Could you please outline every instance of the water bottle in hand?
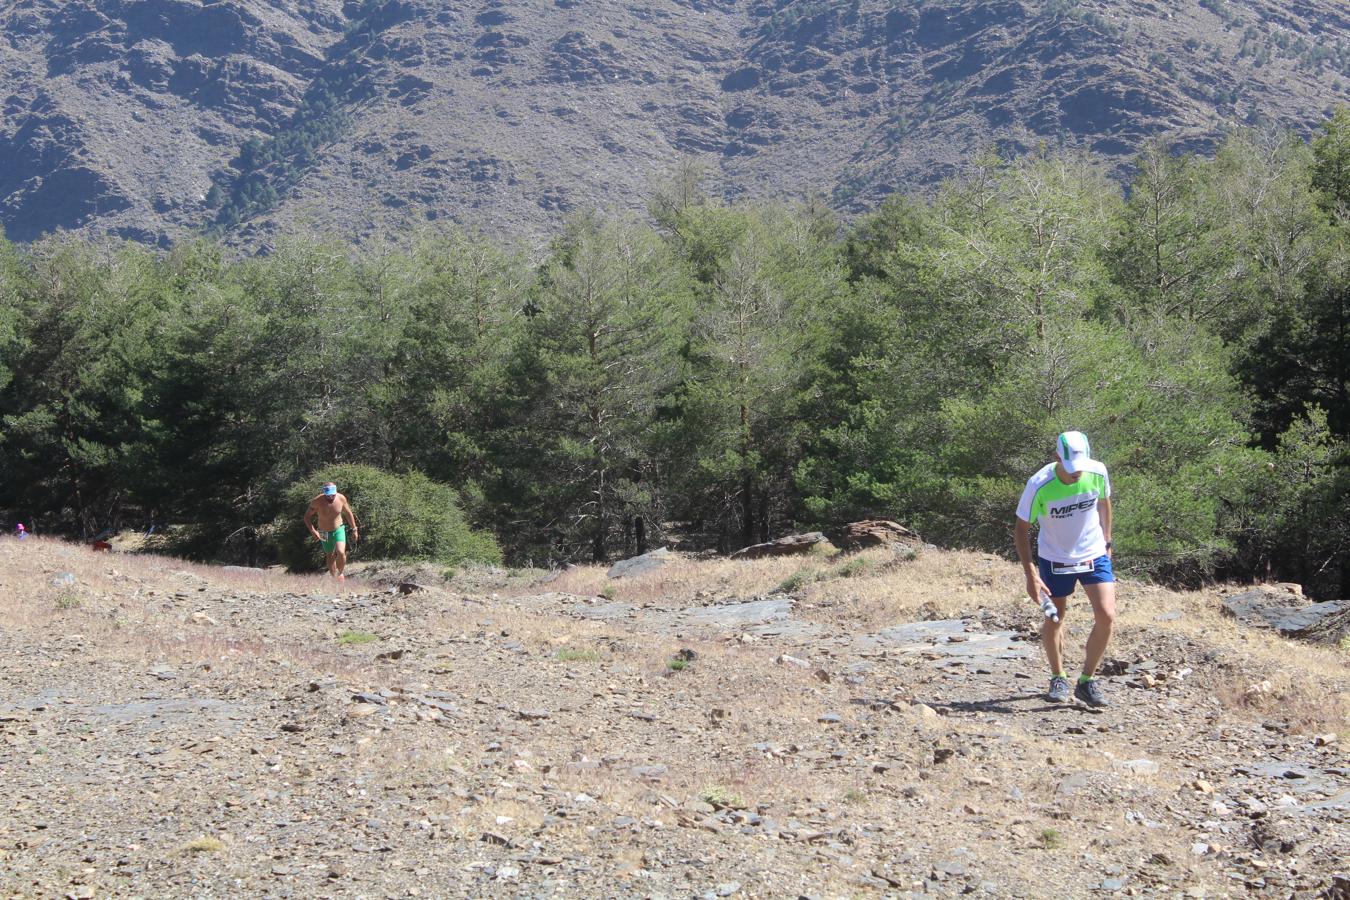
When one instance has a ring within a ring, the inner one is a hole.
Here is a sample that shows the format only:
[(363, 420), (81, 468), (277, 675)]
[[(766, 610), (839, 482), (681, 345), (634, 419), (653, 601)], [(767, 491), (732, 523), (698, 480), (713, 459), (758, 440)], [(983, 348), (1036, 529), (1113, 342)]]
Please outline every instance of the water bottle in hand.
[(1056, 623), (1059, 623), (1059, 612), (1051, 597), (1048, 593), (1042, 592), (1040, 596), (1040, 604), (1045, 617)]

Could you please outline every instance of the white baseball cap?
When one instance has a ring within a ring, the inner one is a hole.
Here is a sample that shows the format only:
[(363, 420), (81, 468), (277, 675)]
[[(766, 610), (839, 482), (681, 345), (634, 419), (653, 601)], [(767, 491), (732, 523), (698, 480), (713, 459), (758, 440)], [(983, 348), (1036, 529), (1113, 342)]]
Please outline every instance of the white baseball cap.
[(1091, 452), (1089, 443), (1086, 435), (1078, 431), (1069, 431), (1060, 434), (1056, 441), (1056, 452), (1066, 471), (1070, 474), (1075, 474), (1083, 470), (1085, 462), (1091, 459)]

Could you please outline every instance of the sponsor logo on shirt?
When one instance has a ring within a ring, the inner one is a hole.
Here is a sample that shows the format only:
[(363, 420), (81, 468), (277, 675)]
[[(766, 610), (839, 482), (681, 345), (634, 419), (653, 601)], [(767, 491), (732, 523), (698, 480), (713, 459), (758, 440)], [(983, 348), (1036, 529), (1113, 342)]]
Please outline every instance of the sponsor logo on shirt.
[(1056, 519), (1069, 518), (1079, 511), (1088, 510), (1094, 508), (1097, 502), (1097, 497), (1093, 496), (1084, 500), (1060, 506), (1050, 506), (1049, 511), (1051, 518)]

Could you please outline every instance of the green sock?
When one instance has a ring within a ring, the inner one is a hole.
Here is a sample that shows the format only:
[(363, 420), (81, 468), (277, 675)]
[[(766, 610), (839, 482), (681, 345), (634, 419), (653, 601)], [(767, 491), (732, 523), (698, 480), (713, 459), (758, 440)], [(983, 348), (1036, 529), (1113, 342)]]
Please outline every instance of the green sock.
[(1067, 672), (1058, 672), (1053, 675), (1053, 677), (1058, 678), (1063, 678), (1067, 679)]
[(1079, 684), (1083, 684), (1091, 681), (1094, 679), (1090, 676), (1086, 675), (1079, 675), (1078, 682)]

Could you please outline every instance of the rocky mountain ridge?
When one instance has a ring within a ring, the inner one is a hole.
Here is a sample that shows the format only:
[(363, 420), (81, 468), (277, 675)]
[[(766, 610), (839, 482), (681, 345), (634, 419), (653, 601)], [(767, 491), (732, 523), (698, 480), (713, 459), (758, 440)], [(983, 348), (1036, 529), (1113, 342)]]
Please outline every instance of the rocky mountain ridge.
[(1350, 13), (1333, 6), (1290, 0), (1187, 0), (1178, 4), (1085, 0), (774, 2), (495, 0), (446, 4), (420, 0), (18, 0), (0, 11), (0, 66), (7, 88), (0, 104), (0, 222), (10, 238), (26, 242), (60, 227), (165, 245), (212, 229), (246, 246), (265, 243), (277, 229), (316, 228), (359, 239), (414, 221), (448, 219), (500, 235), (542, 234), (571, 212), (598, 207), (639, 210), (683, 155), (704, 163), (713, 189), (728, 198), (819, 195), (846, 214), (870, 207), (887, 193), (922, 191), (958, 172), (971, 155), (996, 144), (1013, 151), (1039, 145), (1090, 149), (1121, 170), (1149, 136), (1166, 132), (1186, 146), (1204, 150), (1231, 126), (1265, 122), (1306, 132), (1349, 95)]

